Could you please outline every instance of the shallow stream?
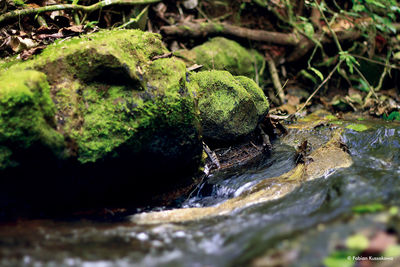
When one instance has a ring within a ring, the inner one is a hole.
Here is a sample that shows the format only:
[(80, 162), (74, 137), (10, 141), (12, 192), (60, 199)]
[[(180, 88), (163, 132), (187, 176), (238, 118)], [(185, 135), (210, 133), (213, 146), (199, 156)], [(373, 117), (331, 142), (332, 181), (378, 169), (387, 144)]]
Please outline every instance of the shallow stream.
[[(180, 223), (139, 224), (129, 219), (123, 222), (103, 223), (84, 220), (71, 222), (67, 221), (38, 220), (22, 221), (0, 225), (0, 266), (200, 266), (319, 266), (330, 253), (336, 243), (363, 227), (385, 228), (385, 223), (375, 219), (374, 214), (354, 215), (352, 211), (353, 206), (380, 202), (386, 206), (400, 205), (400, 123), (366, 122), (370, 128), (361, 132), (350, 129), (344, 131), (342, 140), (348, 147), (353, 163), (349, 168), (342, 168), (325, 174), (320, 178), (305, 182), (283, 197), (233, 210), (228, 213)], [(261, 161), (250, 169), (244, 169), (239, 173), (216, 174), (187, 200), (183, 203), (183, 207), (199, 207), (216, 205), (240, 194), (262, 180), (271, 177), (279, 176), (295, 167), (295, 148), (276, 141), (270, 156)], [(324, 130), (317, 130), (312, 133), (324, 140)]]

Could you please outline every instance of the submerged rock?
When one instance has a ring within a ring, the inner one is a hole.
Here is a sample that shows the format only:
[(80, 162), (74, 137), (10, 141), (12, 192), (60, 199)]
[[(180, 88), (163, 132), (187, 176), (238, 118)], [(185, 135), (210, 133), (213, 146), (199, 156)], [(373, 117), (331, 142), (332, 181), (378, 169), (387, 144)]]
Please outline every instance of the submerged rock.
[(248, 50), (236, 42), (222, 37), (216, 37), (201, 45), (197, 46), (190, 50), (184, 50), (175, 52), (175, 54), (187, 60), (191, 64), (195, 63), (203, 65), (203, 70), (225, 70), (234, 75), (240, 75), (255, 78), (262, 69), (265, 64), (263, 56), (255, 50)]
[[(190, 175), (198, 169), (201, 159), (202, 150), (198, 112), (194, 98), (187, 88), (185, 63), (175, 58), (152, 60), (153, 57), (167, 52), (158, 35), (134, 30), (103, 31), (50, 46), (36, 59), (14, 65), (7, 70), (0, 72), (0, 189), (17, 198), (30, 199), (34, 194), (33, 202), (39, 200), (44, 203), (50, 200), (49, 196), (77, 202), (81, 205), (103, 202), (109, 204), (140, 199), (143, 194), (162, 191), (183, 181), (182, 177)], [(21, 183), (31, 188), (21, 188)]]
[(200, 113), (201, 123), (204, 137), (210, 139), (224, 141), (231, 141), (249, 134), (256, 128), (259, 121), (268, 113), (269, 105), (267, 100), (262, 91), (253, 80), (243, 76), (232, 76), (229, 72), (223, 71), (205, 71), (192, 74), (190, 77), (190, 86), (195, 92), (197, 96)]

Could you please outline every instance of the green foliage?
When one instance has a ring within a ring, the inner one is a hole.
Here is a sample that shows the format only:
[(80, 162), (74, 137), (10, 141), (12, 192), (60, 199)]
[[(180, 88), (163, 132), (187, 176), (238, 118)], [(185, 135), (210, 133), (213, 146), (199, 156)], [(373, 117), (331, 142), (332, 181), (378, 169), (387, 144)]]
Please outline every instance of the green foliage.
[(90, 21), (86, 23), (84, 28), (89, 28), (93, 29), (99, 22), (100, 21)]
[(351, 55), (350, 55), (348, 51), (341, 51), (343, 52), (339, 52), (340, 60), (344, 61), (349, 68), (350, 73), (353, 74), (354, 69), (354, 65), (360, 66), (358, 65), (360, 65), (358, 61)]
[(383, 115), (383, 119), (388, 121), (392, 121), (395, 120), (400, 121), (400, 112), (398, 111), (394, 111), (390, 113), (389, 116), (385, 114)]
[(314, 33), (315, 33), (313, 24), (312, 24), (308, 18), (303, 17), (299, 16), (299, 18), (302, 22), (298, 24), (299, 26), (304, 32), (307, 36), (312, 37), (313, 37)]
[(304, 69), (300, 71), (300, 74), (305, 78), (310, 80), (315, 84), (317, 84), (317, 79), (311, 74)]
[(336, 251), (326, 258), (325, 258), (323, 262), (326, 267), (339, 267), (337, 266), (344, 267), (350, 267), (354, 266), (355, 263), (355, 259), (353, 258), (355, 255), (354, 251), (345, 250), (343, 251)]
[(385, 206), (379, 203), (373, 203), (371, 204), (362, 205), (354, 206), (352, 209), (352, 211), (359, 214), (369, 213), (373, 213), (378, 212), (384, 210)]
[(372, 18), (374, 22), (373, 26), (380, 31), (384, 32), (388, 32), (396, 33), (396, 30), (392, 23), (396, 20), (396, 16), (400, 13), (400, 9), (399, 5), (396, 0), (353, 0), (352, 14), (356, 16), (360, 16), (363, 14), (365, 14)]
[(25, 1), (23, 0), (13, 0), (13, 3), (17, 6), (24, 6), (25, 5)]
[(323, 74), (317, 69), (313, 67), (310, 67), (310, 71), (311, 70), (320, 78), (321, 82), (324, 78)]
[(358, 79), (359, 85), (358, 85), (355, 87), (361, 91), (368, 92), (370, 91), (370, 86), (364, 79), (360, 78)]

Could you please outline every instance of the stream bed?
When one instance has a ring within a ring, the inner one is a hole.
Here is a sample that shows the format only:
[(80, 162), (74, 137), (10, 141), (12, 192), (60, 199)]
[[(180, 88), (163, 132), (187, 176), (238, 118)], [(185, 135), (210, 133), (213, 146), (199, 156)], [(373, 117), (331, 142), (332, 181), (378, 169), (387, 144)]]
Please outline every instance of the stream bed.
[[(285, 194), (277, 190), (273, 199), (230, 209), (215, 216), (208, 216), (180, 222), (168, 222), (142, 223), (136, 221), (134, 216), (120, 222), (105, 223), (86, 220), (63, 221), (43, 220), (26, 220), (0, 224), (0, 266), (200, 266), (323, 266), (324, 259), (329, 256), (337, 245), (360, 229), (386, 229), (388, 222), (379, 218), (379, 213), (353, 214), (354, 206), (379, 203), (386, 207), (400, 206), (400, 124), (380, 121), (365, 122), (369, 127), (360, 131), (345, 127), (341, 139), (347, 147), (352, 160), (351, 166), (324, 173), (322, 177), (303, 182)], [(276, 140), (270, 156), (248, 169), (213, 177), (181, 205), (185, 208), (202, 208), (213, 207), (240, 195), (264, 179), (279, 176), (295, 168), (296, 148)], [(311, 134), (315, 137), (327, 141), (325, 128), (316, 127)]]

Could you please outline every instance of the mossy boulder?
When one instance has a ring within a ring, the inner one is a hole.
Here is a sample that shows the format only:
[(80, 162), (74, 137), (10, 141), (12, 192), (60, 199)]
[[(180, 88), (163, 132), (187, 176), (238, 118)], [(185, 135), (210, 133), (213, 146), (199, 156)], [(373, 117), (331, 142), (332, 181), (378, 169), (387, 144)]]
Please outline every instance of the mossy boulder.
[(190, 50), (184, 50), (175, 52), (176, 55), (186, 59), (191, 64), (196, 63), (204, 66), (202, 70), (225, 70), (234, 75), (240, 75), (249, 77), (254, 79), (261, 70), (262, 70), (265, 63), (263, 56), (255, 50), (246, 49), (238, 43), (223, 37), (215, 37), (201, 45), (197, 46)]
[[(0, 73), (0, 191), (10, 190), (10, 181), (19, 181), (11, 191), (26, 199), (34, 195), (46, 202), (50, 193), (59, 198), (74, 199), (83, 205), (97, 203), (100, 199), (108, 204), (117, 203), (121, 200), (137, 200), (147, 192), (147, 197), (153, 193), (160, 192), (173, 185), (184, 182), (183, 178), (193, 174), (199, 167), (202, 151), (198, 111), (193, 95), (188, 91), (186, 79), (186, 66), (181, 60), (174, 58), (152, 60), (153, 57), (167, 52), (158, 35), (134, 30), (115, 30), (96, 33), (49, 46), (44, 52), (33, 60), (16, 64)], [(33, 186), (28, 190), (21, 190), (21, 182)], [(41, 177), (32, 181), (31, 176)]]
[(3, 75), (0, 80), (0, 170), (19, 165), (19, 158), (25, 155), (26, 151), (36, 147), (54, 154), (54, 156), (60, 156), (64, 140), (63, 136), (55, 130), (55, 106), (50, 97), (50, 88), (44, 73), (32, 70), (11, 72), (6, 76)]
[(250, 133), (255, 129), (259, 121), (267, 114), (269, 107), (268, 101), (263, 92), (252, 79), (242, 76), (234, 76), (226, 71), (205, 71), (196, 73), (190, 76), (190, 83), (197, 96), (200, 113), (201, 123), (203, 130), (203, 135), (205, 138), (219, 141), (233, 141)]

